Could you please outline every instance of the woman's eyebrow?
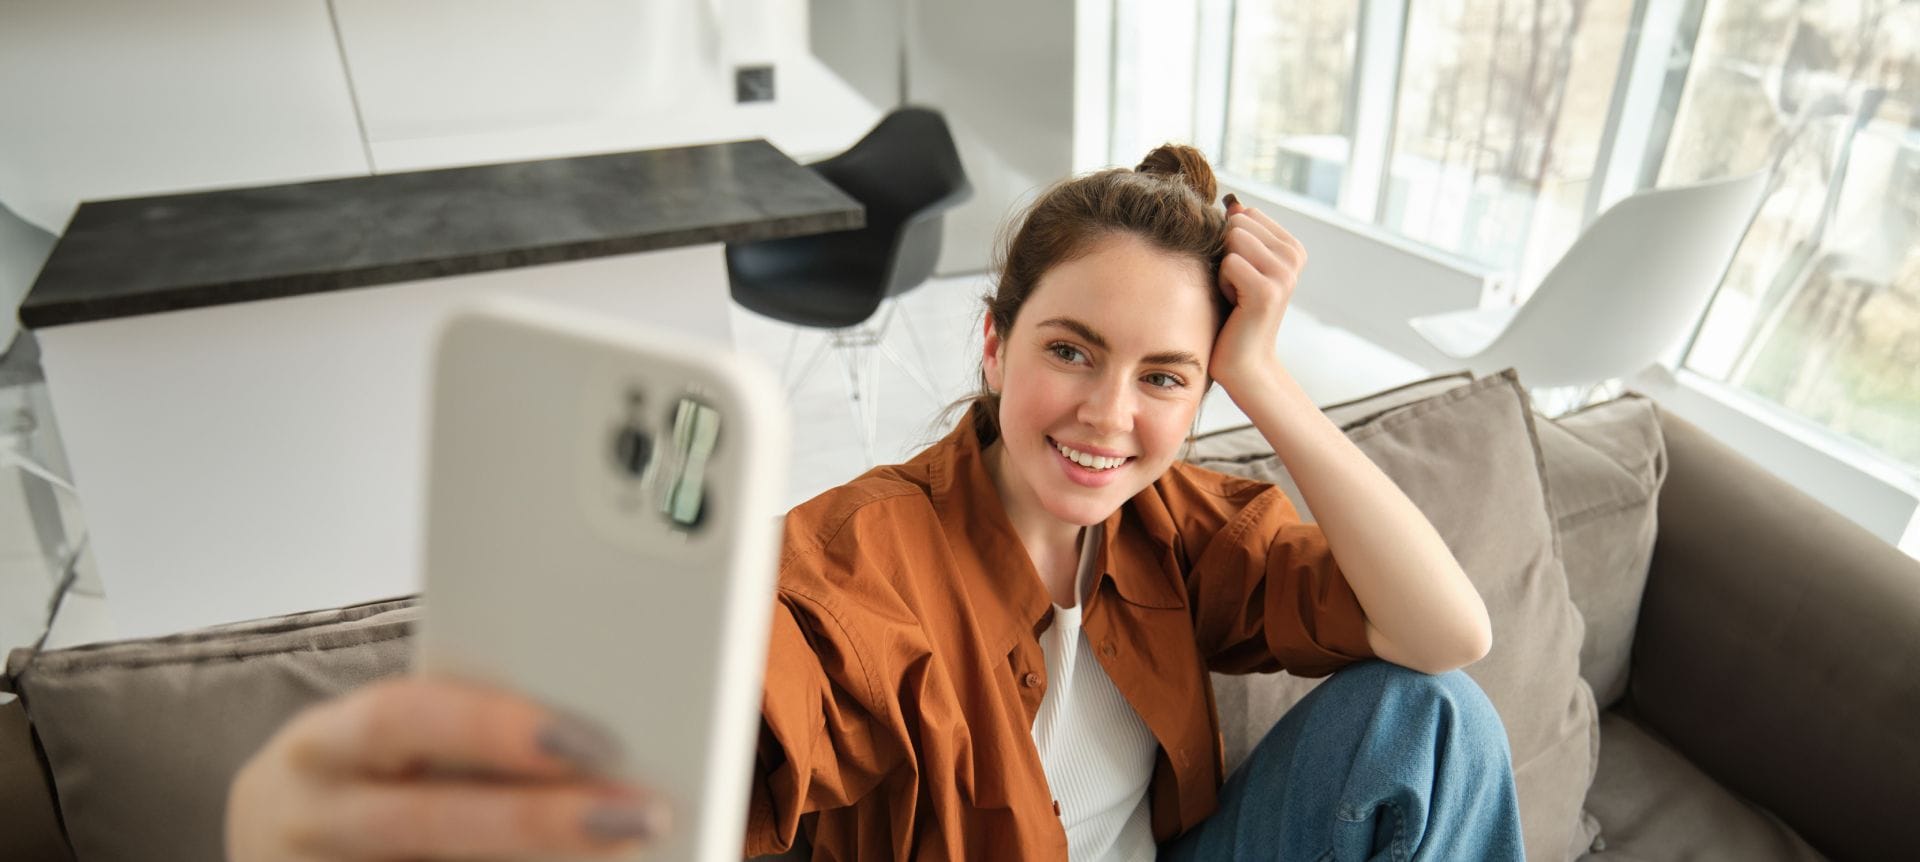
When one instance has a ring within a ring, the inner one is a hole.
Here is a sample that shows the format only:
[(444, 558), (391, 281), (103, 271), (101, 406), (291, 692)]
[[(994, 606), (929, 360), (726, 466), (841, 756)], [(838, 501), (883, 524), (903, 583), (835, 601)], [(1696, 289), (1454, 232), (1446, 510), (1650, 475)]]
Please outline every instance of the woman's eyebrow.
[(1203, 366), (1195, 355), (1186, 351), (1165, 351), (1144, 356), (1142, 360), (1143, 364), (1152, 365), (1185, 365), (1190, 366), (1197, 371), (1201, 370)]
[[(1041, 322), (1037, 328), (1055, 327), (1068, 330), (1103, 352), (1110, 349), (1108, 342), (1095, 330), (1083, 322), (1069, 317), (1054, 317)], [(1188, 365), (1199, 371), (1204, 366), (1194, 354), (1187, 351), (1173, 350), (1153, 353), (1142, 358), (1143, 364), (1156, 365)]]
[(1065, 317), (1054, 317), (1040, 323), (1038, 328), (1054, 327), (1067, 329), (1097, 348), (1103, 350), (1110, 349), (1107, 341), (1097, 332), (1086, 324), (1076, 319)]

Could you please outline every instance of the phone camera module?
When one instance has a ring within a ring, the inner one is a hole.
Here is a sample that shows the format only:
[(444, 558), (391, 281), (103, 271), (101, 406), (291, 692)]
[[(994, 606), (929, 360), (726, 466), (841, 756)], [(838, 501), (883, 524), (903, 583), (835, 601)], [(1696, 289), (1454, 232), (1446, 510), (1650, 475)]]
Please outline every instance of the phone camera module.
[(654, 447), (652, 436), (643, 429), (634, 425), (626, 425), (616, 432), (614, 444), (614, 459), (619, 468), (631, 478), (637, 480), (644, 476), (652, 460)]
[(676, 404), (670, 421), (673, 431), (669, 457), (671, 465), (662, 490), (661, 509), (676, 528), (691, 531), (700, 528), (706, 513), (707, 496), (706, 491), (707, 472), (719, 441), (721, 414), (716, 408), (693, 397), (683, 397)]

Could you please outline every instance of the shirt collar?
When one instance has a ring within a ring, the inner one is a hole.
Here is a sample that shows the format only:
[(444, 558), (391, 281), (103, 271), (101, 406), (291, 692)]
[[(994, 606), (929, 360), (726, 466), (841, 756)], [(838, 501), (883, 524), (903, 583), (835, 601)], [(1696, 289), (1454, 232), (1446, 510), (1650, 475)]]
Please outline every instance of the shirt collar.
[[(975, 612), (995, 647), (1009, 650), (1022, 631), (1031, 636), (1048, 618), (1053, 604), (1007, 514), (986, 463), (984, 448), (995, 439), (982, 414), (983, 407), (975, 403), (949, 434), (913, 460), (927, 464), (931, 499), (953, 552), (960, 560), (959, 572), (976, 580), (968, 585)], [(1120, 596), (1133, 604), (1160, 608), (1185, 606), (1147, 554), (1122, 554), (1120, 546), (1123, 521), (1144, 516), (1150, 527), (1166, 520), (1164, 506), (1151, 486), (1106, 519), (1091, 592), (1097, 592), (1100, 579), (1113, 580)], [(1156, 551), (1166, 552), (1165, 541), (1150, 542)], [(1148, 529), (1150, 538), (1163, 531)]]

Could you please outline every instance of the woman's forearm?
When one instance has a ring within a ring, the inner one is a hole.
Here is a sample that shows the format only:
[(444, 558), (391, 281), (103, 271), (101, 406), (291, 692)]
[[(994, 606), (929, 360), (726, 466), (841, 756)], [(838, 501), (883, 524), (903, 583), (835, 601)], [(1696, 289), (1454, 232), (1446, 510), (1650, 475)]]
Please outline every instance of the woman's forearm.
[(1278, 454), (1320, 526), (1339, 565), (1367, 615), (1370, 644), (1381, 658), (1418, 670), (1436, 674), (1478, 661), (1491, 647), (1490, 626), (1484, 602), (1429, 521), (1403, 492), (1315, 406), (1291, 375), (1277, 364), (1228, 391)]

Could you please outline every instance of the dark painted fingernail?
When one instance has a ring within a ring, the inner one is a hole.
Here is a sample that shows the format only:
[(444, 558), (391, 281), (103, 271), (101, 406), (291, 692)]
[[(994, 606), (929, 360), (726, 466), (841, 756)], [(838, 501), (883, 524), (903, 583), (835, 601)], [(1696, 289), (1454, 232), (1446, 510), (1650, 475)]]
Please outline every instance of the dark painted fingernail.
[(1238, 205), (1237, 197), (1233, 194), (1229, 193), (1224, 196), (1223, 199), (1225, 206), (1229, 210)]
[(664, 835), (670, 823), (664, 806), (655, 803), (639, 804), (608, 805), (592, 809), (584, 819), (584, 831), (595, 841), (614, 842), (636, 839), (651, 841)]
[(539, 730), (537, 741), (541, 751), (590, 772), (606, 772), (618, 765), (622, 758), (621, 747), (612, 734), (579, 717), (556, 714)]

